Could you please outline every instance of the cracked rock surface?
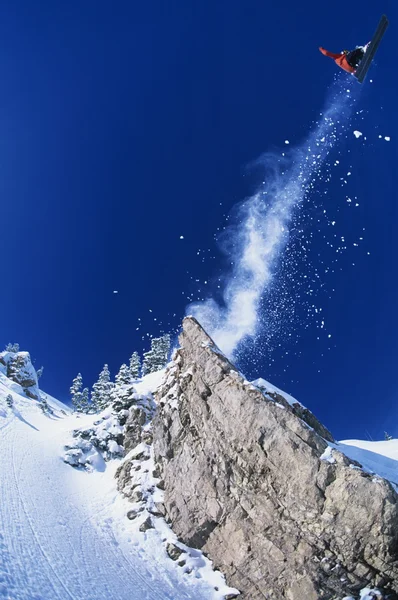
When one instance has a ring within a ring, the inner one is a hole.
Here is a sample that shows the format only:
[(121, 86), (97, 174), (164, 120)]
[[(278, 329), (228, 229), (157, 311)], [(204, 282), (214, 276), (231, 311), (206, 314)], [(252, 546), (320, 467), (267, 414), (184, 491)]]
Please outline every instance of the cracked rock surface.
[(189, 317), (184, 320), (179, 349), (156, 398), (158, 407), (153, 426), (154, 448), (164, 487), (164, 509), (174, 531), (185, 544), (202, 549), (226, 576), (228, 583), (240, 589), (244, 599), (329, 600), (357, 595), (364, 586), (378, 586), (390, 591), (393, 599), (398, 588), (398, 496), (388, 481), (364, 473), (360, 467), (335, 449), (331, 451), (332, 463), (321, 459), (331, 435), (307, 409), (300, 409), (264, 393), (248, 382), (220, 352), (195, 319)]

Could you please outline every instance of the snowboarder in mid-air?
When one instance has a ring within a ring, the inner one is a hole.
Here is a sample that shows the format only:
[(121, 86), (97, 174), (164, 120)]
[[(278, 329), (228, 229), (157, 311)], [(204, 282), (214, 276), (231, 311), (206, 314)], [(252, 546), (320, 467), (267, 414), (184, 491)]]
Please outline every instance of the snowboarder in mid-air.
[(347, 72), (355, 76), (359, 83), (363, 82), (375, 55), (375, 54), (388, 25), (388, 19), (384, 14), (381, 18), (375, 33), (370, 42), (364, 46), (357, 46), (354, 50), (350, 51), (345, 50), (337, 54), (328, 51), (322, 47), (319, 48), (322, 54), (333, 59), (337, 65)]
[(328, 51), (322, 47), (319, 48), (322, 54), (331, 58), (335, 61), (337, 65), (349, 73), (354, 74), (365, 53), (368, 45), (364, 47), (360, 46), (351, 51), (344, 50), (343, 52), (337, 54)]

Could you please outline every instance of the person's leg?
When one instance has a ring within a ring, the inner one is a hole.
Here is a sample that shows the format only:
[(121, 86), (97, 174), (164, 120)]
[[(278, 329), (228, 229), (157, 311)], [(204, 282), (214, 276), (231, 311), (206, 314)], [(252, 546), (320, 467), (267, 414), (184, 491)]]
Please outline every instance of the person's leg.
[(353, 50), (354, 51), (348, 53), (347, 57), (347, 61), (350, 66), (354, 68), (357, 68), (364, 55), (364, 51), (362, 47), (360, 47)]

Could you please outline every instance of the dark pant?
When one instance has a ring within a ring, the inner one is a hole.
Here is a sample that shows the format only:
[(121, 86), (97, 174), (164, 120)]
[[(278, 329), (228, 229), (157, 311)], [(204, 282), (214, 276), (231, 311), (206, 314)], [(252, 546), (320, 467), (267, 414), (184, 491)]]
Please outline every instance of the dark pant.
[(358, 48), (348, 53), (346, 58), (349, 65), (354, 68), (357, 68), (364, 55), (364, 51), (362, 48)]

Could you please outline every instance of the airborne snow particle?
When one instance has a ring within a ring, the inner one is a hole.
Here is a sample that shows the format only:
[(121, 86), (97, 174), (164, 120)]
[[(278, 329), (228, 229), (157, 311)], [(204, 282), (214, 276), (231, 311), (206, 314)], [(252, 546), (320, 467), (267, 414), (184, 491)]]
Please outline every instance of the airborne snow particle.
[(118, 290), (114, 290), (113, 293), (114, 294), (118, 294)]
[(288, 144), (286, 145), (290, 144), (289, 140), (285, 140), (285, 144)]
[(385, 141), (389, 141), (392, 139), (388, 136), (386, 136), (384, 137)]
[(353, 133), (357, 139), (363, 135), (363, 133), (357, 130), (356, 129)]
[(179, 239), (181, 240), (184, 239), (184, 236), (181, 235)]

